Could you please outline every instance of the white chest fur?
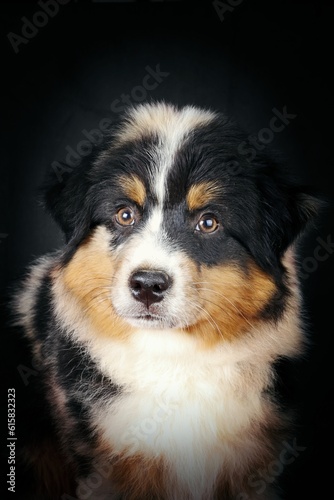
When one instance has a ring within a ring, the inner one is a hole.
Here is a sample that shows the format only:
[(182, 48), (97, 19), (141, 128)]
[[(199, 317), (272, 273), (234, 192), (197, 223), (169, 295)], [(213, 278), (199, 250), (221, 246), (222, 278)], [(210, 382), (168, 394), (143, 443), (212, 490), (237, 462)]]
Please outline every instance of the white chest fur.
[(171, 466), (179, 482), (192, 491), (194, 498), (200, 498), (204, 491), (214, 480), (225, 463), (232, 461), (242, 440), (244, 450), (248, 446), (244, 439), (251, 421), (263, 419), (261, 392), (267, 379), (267, 367), (263, 367), (251, 380), (244, 381), (245, 373), (241, 365), (244, 352), (220, 347), (210, 350), (202, 350), (178, 331), (137, 331), (134, 339), (125, 346), (116, 341), (101, 341), (91, 346), (92, 353), (104, 373), (125, 388), (125, 393), (120, 399), (96, 411), (96, 423), (105, 440), (109, 443), (114, 451), (128, 455), (143, 454), (148, 457), (163, 456)]

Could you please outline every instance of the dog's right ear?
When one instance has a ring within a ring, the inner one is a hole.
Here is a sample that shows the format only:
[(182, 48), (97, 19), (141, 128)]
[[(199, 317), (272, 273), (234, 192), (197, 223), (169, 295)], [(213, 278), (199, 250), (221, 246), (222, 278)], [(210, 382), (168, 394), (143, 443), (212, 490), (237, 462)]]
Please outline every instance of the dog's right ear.
[(119, 126), (120, 120), (117, 120), (109, 125), (108, 132), (104, 134), (93, 130), (89, 132), (91, 138), (90, 141), (94, 144), (90, 153), (82, 158), (77, 166), (71, 166), (65, 163), (59, 161), (53, 162), (52, 167), (49, 171), (44, 182), (39, 190), (38, 197), (43, 207), (49, 212), (65, 234), (67, 243), (76, 244), (86, 236), (91, 228), (91, 217), (94, 201), (93, 190), (94, 184), (91, 173), (95, 163), (101, 152), (103, 152), (107, 144), (110, 145)]
[(79, 165), (70, 168), (67, 164), (57, 163), (59, 167), (58, 171), (52, 170), (48, 173), (45, 181), (39, 191), (39, 198), (43, 207), (49, 212), (65, 234), (67, 242), (77, 242), (87, 234), (90, 228), (90, 214), (91, 210), (90, 196), (91, 182), (88, 175), (96, 155), (90, 155), (83, 159)]

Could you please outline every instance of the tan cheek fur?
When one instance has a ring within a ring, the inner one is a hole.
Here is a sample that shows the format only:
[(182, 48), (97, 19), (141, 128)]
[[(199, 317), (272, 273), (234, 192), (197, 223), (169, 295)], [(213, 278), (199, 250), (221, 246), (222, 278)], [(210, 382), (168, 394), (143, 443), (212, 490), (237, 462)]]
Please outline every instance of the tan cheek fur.
[(113, 338), (126, 339), (130, 333), (131, 327), (122, 320), (115, 312), (113, 308), (110, 296), (112, 281), (115, 271), (115, 263), (108, 245), (108, 241), (104, 230), (99, 229), (96, 233), (80, 246), (71, 260), (64, 269), (60, 271), (60, 278), (65, 288), (76, 300), (79, 305), (83, 316), (89, 319), (94, 329), (95, 333), (104, 336), (113, 336)]
[(250, 264), (247, 275), (234, 265), (226, 265), (209, 267), (203, 266), (198, 276), (194, 278), (199, 296), (199, 302), (202, 308), (201, 318), (197, 323), (186, 328), (188, 332), (200, 337), (208, 347), (222, 340), (230, 341), (256, 325), (259, 321), (261, 312), (275, 293), (276, 287), (272, 279), (254, 264)]

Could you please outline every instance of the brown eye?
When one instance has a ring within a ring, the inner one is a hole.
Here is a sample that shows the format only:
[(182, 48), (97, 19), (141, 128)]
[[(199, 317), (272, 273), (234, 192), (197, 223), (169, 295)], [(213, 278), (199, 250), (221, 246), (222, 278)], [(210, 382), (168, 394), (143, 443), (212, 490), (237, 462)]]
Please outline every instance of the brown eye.
[(203, 233), (212, 233), (218, 229), (219, 224), (216, 218), (209, 214), (207, 214), (202, 216), (196, 226), (196, 231), (199, 231)]
[(134, 212), (131, 208), (127, 207), (125, 207), (118, 210), (115, 217), (118, 224), (119, 224), (123, 226), (130, 226), (134, 224), (135, 220), (135, 216)]

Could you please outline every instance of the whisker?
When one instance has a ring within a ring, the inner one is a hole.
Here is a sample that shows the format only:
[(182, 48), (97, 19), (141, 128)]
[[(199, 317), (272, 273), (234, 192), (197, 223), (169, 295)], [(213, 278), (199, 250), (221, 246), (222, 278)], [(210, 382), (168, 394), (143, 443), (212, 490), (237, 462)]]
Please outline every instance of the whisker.
[(98, 299), (98, 297), (94, 297), (93, 299), (88, 302), (86, 307), (82, 310), (82, 313), (85, 314), (90, 311), (96, 309), (97, 306), (101, 303), (105, 301), (107, 301), (106, 298), (101, 297), (103, 298)]
[(215, 328), (216, 327), (221, 337), (224, 338), (224, 336), (217, 324), (212, 317), (212, 315), (201, 306), (198, 304), (192, 301), (190, 301), (191, 306), (192, 305), (198, 310), (205, 313), (209, 318), (209, 321), (211, 325)]
[[(97, 291), (97, 290), (101, 292), (96, 296), (98, 296), (100, 294), (105, 294), (104, 289), (111, 289), (108, 287), (96, 287), (91, 289), (85, 293), (86, 294), (82, 296), (82, 299), (86, 299), (86, 297), (93, 293)], [(93, 295), (93, 299), (95, 296), (96, 295)]]
[(84, 278), (84, 281), (87, 282), (95, 281), (100, 280), (108, 281), (112, 281), (111, 279), (111, 275), (109, 275), (105, 277), (103, 276), (96, 276), (88, 277)]
[[(254, 326), (237, 307), (233, 303), (233, 302), (224, 295), (209, 288), (200, 287), (198, 290), (203, 290), (208, 291), (217, 295), (221, 298), (227, 301), (242, 317), (249, 325), (249, 326), (254, 327)], [(202, 298), (207, 302), (211, 303), (225, 312), (226, 312), (222, 306), (204, 297)]]
[[(90, 299), (88, 307), (83, 311), (84, 315), (86, 313), (98, 305), (99, 305), (105, 302), (106, 303), (104, 309), (99, 313), (103, 314), (107, 314), (110, 318), (112, 326), (117, 324), (116, 323), (116, 319), (113, 315), (112, 313), (114, 310), (112, 306), (112, 304), (109, 298), (110, 297), (103, 297), (103, 294), (97, 294)], [(98, 300), (95, 300), (100, 297), (102, 297)]]
[[(84, 309), (83, 313), (85, 313), (89, 311), (97, 305), (102, 303), (103, 302), (108, 302), (110, 305), (110, 301), (108, 297), (103, 297), (102, 293), (91, 298), (89, 302), (88, 303), (88, 307)], [(100, 300), (95, 300), (98, 299)]]

